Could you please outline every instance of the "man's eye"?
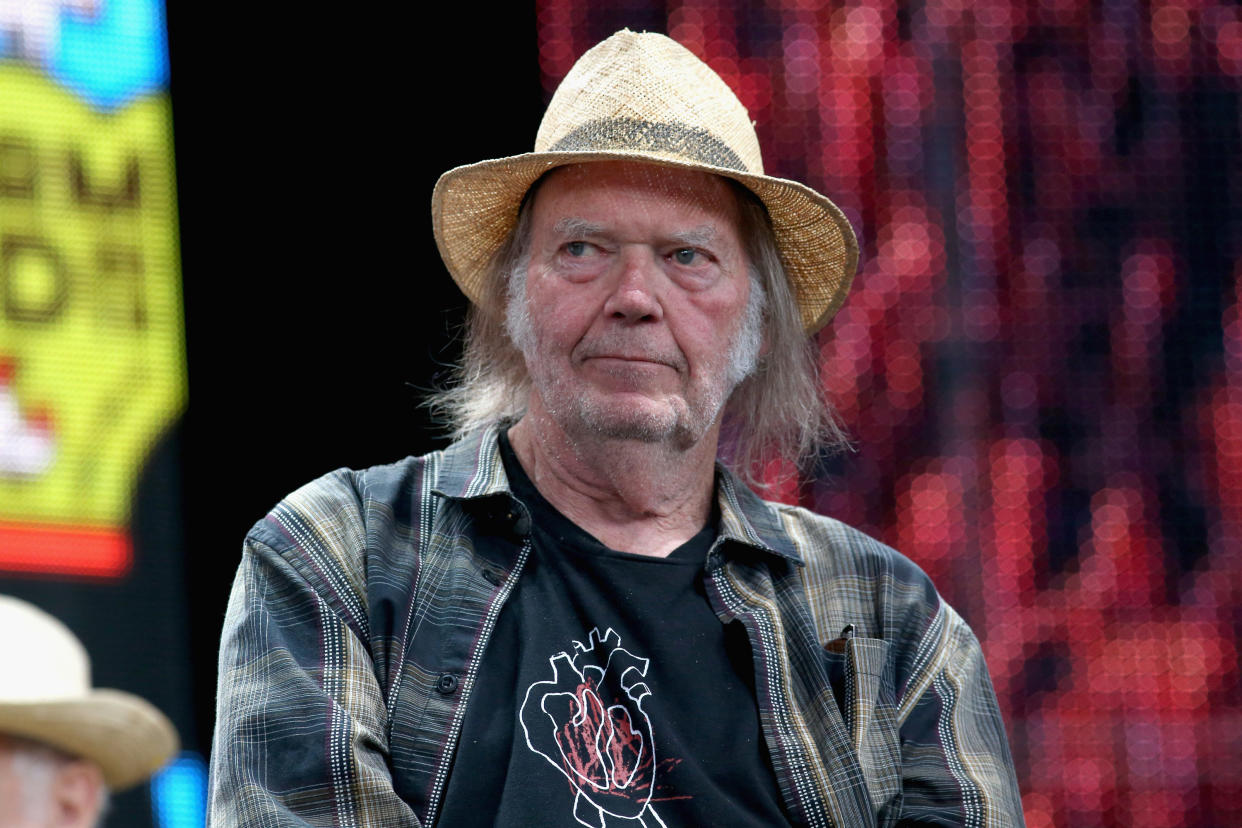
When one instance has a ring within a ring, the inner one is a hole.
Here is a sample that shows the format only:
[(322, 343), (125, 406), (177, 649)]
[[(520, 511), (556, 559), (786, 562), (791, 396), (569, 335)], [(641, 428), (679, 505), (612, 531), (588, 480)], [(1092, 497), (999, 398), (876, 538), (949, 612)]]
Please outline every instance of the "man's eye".
[(570, 256), (579, 257), (587, 255), (589, 252), (590, 245), (583, 241), (572, 241), (567, 244), (565, 249)]
[(673, 259), (677, 264), (686, 266), (694, 264), (699, 255), (697, 250), (690, 248), (682, 248), (677, 250), (673, 254)]

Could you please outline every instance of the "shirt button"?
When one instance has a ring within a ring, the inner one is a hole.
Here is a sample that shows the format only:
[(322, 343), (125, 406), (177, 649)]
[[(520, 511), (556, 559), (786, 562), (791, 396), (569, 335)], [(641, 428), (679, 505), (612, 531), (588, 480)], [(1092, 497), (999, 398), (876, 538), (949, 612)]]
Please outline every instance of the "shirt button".
[(443, 695), (450, 695), (456, 690), (458, 683), (457, 677), (453, 674), (445, 673), (440, 676), (436, 684), (436, 691)]

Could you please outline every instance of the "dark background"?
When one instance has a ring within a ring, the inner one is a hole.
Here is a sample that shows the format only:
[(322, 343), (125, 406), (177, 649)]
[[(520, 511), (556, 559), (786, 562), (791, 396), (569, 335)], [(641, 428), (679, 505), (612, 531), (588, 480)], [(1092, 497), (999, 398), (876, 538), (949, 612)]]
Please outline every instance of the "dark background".
[(533, 4), (500, 4), (484, 13), (474, 4), (448, 4), (432, 16), (370, 8), (354, 17), (295, 15), (259, 4), (248, 7), (243, 18), (207, 4), (173, 2), (168, 15), (190, 383), (189, 410), (175, 440), (182, 459), (190, 647), (197, 731), (184, 737), (207, 756), (214, 713), (217, 647), (230, 586), (246, 531), (286, 493), (339, 466), (366, 467), (444, 445), (418, 402), (457, 352), (453, 337), (464, 315), (465, 301), (441, 264), (431, 232), (430, 198), (437, 176), (454, 166), (530, 150), (542, 110)]

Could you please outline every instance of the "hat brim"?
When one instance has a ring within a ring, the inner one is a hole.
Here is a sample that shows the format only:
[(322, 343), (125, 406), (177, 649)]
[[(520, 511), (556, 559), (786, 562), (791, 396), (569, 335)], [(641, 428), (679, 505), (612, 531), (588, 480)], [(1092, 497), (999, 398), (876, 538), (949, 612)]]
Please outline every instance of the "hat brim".
[(26, 738), (93, 761), (101, 768), (105, 782), (111, 790), (122, 790), (143, 781), (164, 765), (178, 749), (179, 741), (175, 728), (163, 713), (141, 698), (121, 691), (96, 688), (88, 696), (72, 699), (32, 702), (0, 702), (0, 733)]
[(484, 275), (488, 264), (516, 224), (521, 201), (532, 184), (550, 170), (565, 165), (606, 161), (630, 161), (705, 172), (736, 180), (756, 195), (766, 207), (781, 256), (807, 333), (813, 333), (825, 325), (844, 301), (858, 264), (858, 246), (854, 232), (844, 214), (828, 198), (797, 182), (640, 151), (581, 151), (573, 152), (534, 152), (458, 167), (441, 175), (432, 197), (433, 234), (446, 267), (464, 294), (477, 305), (489, 308), (489, 298), (483, 295)]

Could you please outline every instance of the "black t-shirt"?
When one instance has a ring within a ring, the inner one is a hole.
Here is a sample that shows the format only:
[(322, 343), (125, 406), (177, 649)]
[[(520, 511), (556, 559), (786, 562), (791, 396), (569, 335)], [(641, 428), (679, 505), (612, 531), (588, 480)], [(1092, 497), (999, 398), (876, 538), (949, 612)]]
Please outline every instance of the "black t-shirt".
[(674, 826), (766, 826), (789, 825), (761, 731), (753, 684), (754, 669), (746, 633), (739, 623), (722, 624), (710, 607), (703, 586), (704, 558), (715, 536), (715, 520), (665, 559), (610, 550), (554, 509), (535, 489), (503, 435), (500, 448), (513, 491), (532, 517), (532, 552), (489, 640), (468, 705), (439, 823), (444, 826)]

